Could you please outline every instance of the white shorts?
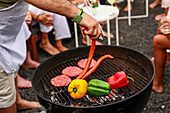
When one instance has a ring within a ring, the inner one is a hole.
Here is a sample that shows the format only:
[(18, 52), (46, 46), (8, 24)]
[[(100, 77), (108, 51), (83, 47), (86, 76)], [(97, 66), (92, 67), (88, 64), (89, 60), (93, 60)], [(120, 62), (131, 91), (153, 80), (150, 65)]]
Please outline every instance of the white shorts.
[[(54, 17), (53, 25), (51, 26), (47, 26), (41, 23), (39, 23), (40, 25), (40, 31), (44, 33), (48, 33), (49, 32), (54, 28), (55, 34), (55, 40), (59, 40), (67, 38), (71, 38), (71, 35), (69, 27), (67, 20), (65, 16), (61, 16), (61, 15), (46, 11), (38, 8), (32, 5), (29, 5), (29, 10), (38, 15), (45, 14), (49, 13), (50, 14)], [(35, 21), (33, 21), (34, 23), (35, 25)]]
[(15, 72), (10, 74), (6, 74), (6, 73), (2, 67), (0, 65), (0, 108), (6, 108), (12, 106), (16, 101), (16, 93), (15, 82), (15, 78), (17, 75), (18, 71)]
[(170, 7), (170, 0), (162, 0), (161, 6), (162, 8), (166, 8)]
[(65, 16), (57, 15), (59, 14), (54, 14), (54, 20), (53, 25), (55, 33), (55, 40), (59, 40), (69, 38), (71, 38), (71, 35), (69, 27), (67, 20)]

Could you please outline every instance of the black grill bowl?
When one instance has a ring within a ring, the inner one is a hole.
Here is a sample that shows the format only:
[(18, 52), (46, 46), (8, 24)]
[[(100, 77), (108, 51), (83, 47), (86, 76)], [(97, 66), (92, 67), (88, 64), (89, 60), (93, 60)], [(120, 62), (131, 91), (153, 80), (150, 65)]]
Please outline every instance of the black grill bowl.
[[(152, 89), (153, 79), (155, 74), (155, 70), (152, 62), (146, 56), (141, 53), (134, 50), (123, 47), (117, 46), (100, 46), (96, 46), (94, 57), (96, 60), (101, 56), (106, 54), (110, 54), (116, 58), (113, 60), (104, 60), (97, 70), (93, 73), (95, 74), (90, 76), (85, 80), (89, 81), (91, 79), (96, 78), (106, 80), (111, 74), (122, 70), (126, 72), (128, 76), (132, 76), (136, 82), (130, 82), (127, 88), (118, 89), (118, 92), (125, 92), (128, 96), (124, 99), (119, 99), (106, 104), (102, 104), (91, 106), (80, 106), (69, 104), (77, 100), (72, 99), (69, 95), (67, 91), (67, 87), (61, 88), (54, 90), (61, 94), (59, 98), (64, 99), (64, 103), (56, 102), (51, 101), (49, 95), (51, 89), (52, 91), (55, 87), (50, 84), (50, 79), (60, 74), (65, 67), (70, 66), (76, 65), (79, 60), (83, 58), (87, 58), (90, 47), (84, 47), (73, 49), (63, 52), (51, 57), (40, 65), (33, 74), (32, 80), (32, 84), (33, 88), (37, 94), (38, 99), (41, 105), (42, 105), (46, 108), (48, 112), (53, 113), (81, 113), (108, 113), (112, 112), (113, 113), (141, 113), (147, 103)], [(79, 99), (78, 102), (82, 102)], [(66, 101), (65, 99), (66, 95)], [(68, 103), (67, 101), (68, 98)]]

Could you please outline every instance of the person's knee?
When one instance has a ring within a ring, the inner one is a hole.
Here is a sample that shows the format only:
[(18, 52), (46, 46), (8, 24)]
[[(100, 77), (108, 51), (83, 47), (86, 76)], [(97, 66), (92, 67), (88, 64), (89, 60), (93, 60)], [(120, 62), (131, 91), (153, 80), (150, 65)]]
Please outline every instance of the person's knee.
[(158, 47), (160, 44), (160, 39), (163, 37), (160, 35), (155, 35), (153, 39), (153, 47)]

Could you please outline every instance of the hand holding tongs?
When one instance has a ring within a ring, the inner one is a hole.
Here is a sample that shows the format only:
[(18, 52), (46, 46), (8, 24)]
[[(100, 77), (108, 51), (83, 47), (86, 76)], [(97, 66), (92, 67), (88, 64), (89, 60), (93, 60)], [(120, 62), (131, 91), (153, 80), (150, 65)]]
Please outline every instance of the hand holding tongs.
[[(90, 3), (89, 0), (87, 0), (87, 3), (86, 3), (86, 1), (84, 0), (85, 5), (86, 5), (87, 9), (90, 14), (90, 10), (92, 11), (93, 14), (92, 15), (94, 16), (95, 19), (96, 19), (96, 16), (95, 16), (93, 9)], [(102, 30), (102, 34), (103, 36), (106, 37), (106, 36), (101, 26), (99, 23), (99, 27), (100, 27), (100, 29)], [(101, 36), (99, 37), (99, 39), (103, 40), (103, 37)], [(88, 7), (88, 6), (90, 6)], [(90, 9), (89, 8), (90, 7)], [(87, 4), (88, 3), (88, 4)]]
[[(94, 39), (92, 39), (91, 47), (90, 50), (87, 62), (85, 67), (83, 71), (76, 79), (81, 79), (87, 72), (90, 66), (94, 53), (96, 44), (96, 40)], [(83, 31), (87, 28), (84, 27), (82, 27), (82, 31)], [(84, 33), (82, 32), (83, 37), (84, 37)]]

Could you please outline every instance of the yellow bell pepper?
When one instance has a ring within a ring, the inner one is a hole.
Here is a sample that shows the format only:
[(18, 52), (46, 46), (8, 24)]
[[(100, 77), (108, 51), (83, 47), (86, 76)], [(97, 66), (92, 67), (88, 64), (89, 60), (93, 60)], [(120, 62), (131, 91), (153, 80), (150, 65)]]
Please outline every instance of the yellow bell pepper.
[(87, 91), (88, 85), (89, 84), (85, 81), (87, 80), (79, 79), (75, 79), (69, 84), (68, 88), (68, 92), (69, 92), (71, 97), (75, 99), (78, 99), (84, 97)]

